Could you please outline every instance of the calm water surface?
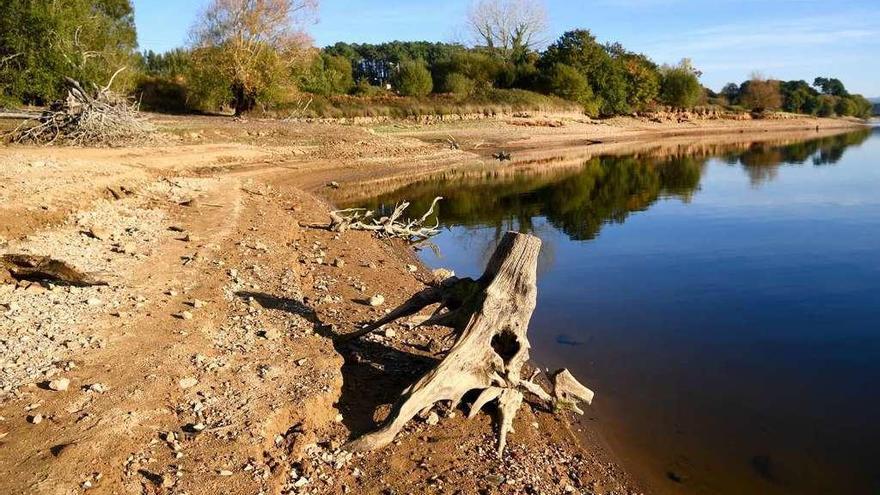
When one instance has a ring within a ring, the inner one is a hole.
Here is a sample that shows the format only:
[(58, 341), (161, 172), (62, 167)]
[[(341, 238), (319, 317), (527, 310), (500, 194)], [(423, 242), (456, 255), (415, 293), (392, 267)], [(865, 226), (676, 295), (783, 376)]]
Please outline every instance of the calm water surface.
[(543, 366), (566, 366), (598, 393), (588, 418), (627, 467), (646, 480), (653, 493), (819, 493), (880, 494), (880, 129), (785, 145), (761, 144), (709, 147), (698, 152), (594, 158), (561, 173), (425, 181), (360, 204), (388, 208), (401, 199), (414, 200), (413, 213), (420, 213), (435, 195), (446, 196), (439, 213), (444, 230), (436, 240), (440, 256), (426, 249), (422, 256), (429, 265), (453, 268), (459, 275), (478, 276), (495, 243), (506, 229), (533, 232), (545, 241), (539, 267), (539, 300), (532, 322), (533, 357)]

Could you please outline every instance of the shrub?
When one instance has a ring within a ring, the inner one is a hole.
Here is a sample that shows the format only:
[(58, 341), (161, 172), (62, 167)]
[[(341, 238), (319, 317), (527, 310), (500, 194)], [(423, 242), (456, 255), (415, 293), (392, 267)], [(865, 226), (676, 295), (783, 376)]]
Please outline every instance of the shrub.
[(754, 112), (760, 112), (776, 110), (782, 106), (782, 98), (779, 81), (771, 80), (766, 80), (759, 76), (755, 76), (749, 81), (743, 85), (740, 100), (742, 104)]
[(443, 88), (445, 92), (451, 93), (460, 96), (467, 96), (472, 94), (475, 90), (476, 84), (473, 80), (458, 72), (447, 75), (446, 77)]
[(690, 108), (696, 105), (700, 101), (703, 91), (697, 75), (689, 65), (684, 62), (674, 67), (665, 67), (662, 76), (660, 94), (662, 102), (668, 105), (678, 108)]
[(398, 92), (404, 96), (424, 96), (430, 93), (433, 88), (433, 81), (430, 73), (422, 61), (408, 60), (400, 63), (394, 78), (393, 83)]
[(595, 115), (598, 109), (598, 106), (586, 77), (573, 67), (565, 64), (557, 63), (551, 68), (547, 77), (546, 88), (549, 93), (558, 96), (567, 100), (576, 102), (583, 106), (585, 110), (588, 114)]

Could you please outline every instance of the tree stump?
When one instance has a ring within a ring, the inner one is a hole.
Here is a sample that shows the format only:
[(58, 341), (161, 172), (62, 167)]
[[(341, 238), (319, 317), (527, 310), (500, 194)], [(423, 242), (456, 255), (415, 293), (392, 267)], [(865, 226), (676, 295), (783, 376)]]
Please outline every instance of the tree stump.
[[(536, 303), (536, 271), (541, 242), (537, 237), (508, 231), (502, 239), (481, 277), (476, 281), (469, 279), (453, 280), (419, 293), (380, 321), (384, 324), (438, 302), (449, 311), (437, 314), (423, 324), (443, 324), (459, 331), (458, 339), (444, 359), (415, 384), (405, 389), (382, 427), (348, 443), (345, 448), (353, 452), (377, 449), (389, 444), (408, 422), (421, 411), (427, 411), (438, 401), (449, 401), (454, 409), (468, 392), (480, 391), (469, 411), (469, 417), (475, 416), (485, 404), (497, 400), (500, 419), (497, 455), (504, 453), (508, 432), (513, 432), (513, 420), (527, 392), (555, 406), (568, 406), (578, 412), (577, 401), (591, 402), (593, 393), (581, 384), (565, 369), (554, 373), (554, 396), (533, 381), (535, 375), (525, 380), (521, 375), (523, 366), (529, 358), (528, 324)], [(374, 324), (367, 327), (374, 329), (381, 325)]]

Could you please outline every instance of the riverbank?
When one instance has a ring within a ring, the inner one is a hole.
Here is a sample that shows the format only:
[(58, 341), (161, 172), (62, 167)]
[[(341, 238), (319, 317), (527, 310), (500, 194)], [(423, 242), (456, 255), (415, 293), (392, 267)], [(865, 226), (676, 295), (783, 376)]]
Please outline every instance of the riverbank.
[[(600, 123), (566, 121), (562, 126), (522, 125), (533, 120), (365, 128), (334, 124), (293, 125), (275, 121), (156, 117), (167, 132), (164, 144), (134, 149), (6, 148), (0, 150), (0, 251), (50, 255), (105, 278), (110, 286), (82, 288), (21, 283), (0, 285), (2, 362), (0, 390), (0, 491), (7, 493), (69, 493), (87, 489), (95, 493), (407, 493), (413, 491), (511, 493), (636, 493), (639, 485), (616, 464), (594, 431), (579, 437), (566, 422), (539, 408), (523, 408), (507, 453), (500, 461), (493, 454), (494, 434), (488, 414), (466, 422), (461, 412), (438, 409), (439, 425), (416, 420), (395, 444), (380, 452), (350, 458), (338, 448), (348, 437), (370, 430), (402, 388), (416, 380), (452, 344), (445, 332), (435, 328), (415, 332), (405, 323), (352, 347), (337, 347), (330, 338), (378, 316), (424, 286), (432, 276), (403, 244), (375, 240), (362, 232), (333, 233), (304, 226), (326, 220), (330, 206), (323, 198), (346, 194), (364, 184), (412, 180), (432, 173), (497, 165), (486, 156), (501, 148), (512, 151), (512, 168), (537, 167), (546, 148), (600, 140), (589, 147), (644, 146), (678, 132), (693, 146), (696, 136), (749, 133), (754, 141), (805, 132), (834, 133), (853, 122), (812, 119), (747, 124), (661, 124), (623, 120)], [(387, 301), (377, 308), (363, 302), (378, 293)]]

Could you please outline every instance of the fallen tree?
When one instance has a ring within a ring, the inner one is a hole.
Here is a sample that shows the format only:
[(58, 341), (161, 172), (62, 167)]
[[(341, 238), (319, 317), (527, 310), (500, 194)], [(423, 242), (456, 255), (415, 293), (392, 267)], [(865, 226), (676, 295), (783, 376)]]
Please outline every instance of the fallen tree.
[(432, 202), (428, 210), (419, 219), (408, 219), (401, 221), (401, 216), (410, 205), (408, 201), (397, 205), (390, 215), (375, 219), (373, 211), (362, 208), (354, 208), (330, 211), (331, 220), (329, 225), (312, 225), (316, 227), (326, 228), (335, 232), (344, 232), (348, 230), (363, 230), (373, 232), (380, 237), (390, 237), (401, 238), (411, 242), (418, 242), (423, 241), (439, 233), (439, 220), (432, 226), (424, 226), (425, 222), (433, 213), (437, 203), (443, 198), (437, 196)]
[[(382, 427), (348, 443), (345, 448), (351, 452), (366, 451), (380, 448), (392, 442), (408, 421), (421, 412), (426, 413), (438, 402), (449, 401), (452, 409), (456, 408), (467, 393), (475, 391), (479, 393), (469, 409), (469, 417), (473, 417), (488, 403), (497, 401), (500, 425), (497, 452), (500, 457), (506, 446), (508, 433), (513, 432), (513, 420), (526, 394), (552, 406), (554, 410), (569, 409), (582, 414), (577, 402), (591, 403), (594, 393), (579, 383), (565, 368), (551, 374), (552, 391), (548, 392), (534, 381), (537, 371), (528, 378), (522, 378), (523, 367), (529, 358), (528, 324), (536, 303), (536, 280), (537, 262), (541, 241), (532, 235), (508, 232), (497, 247), (483, 275), (477, 280), (452, 278), (417, 294), (403, 305), (369, 328), (374, 329), (395, 319), (418, 311), (438, 302), (441, 306), (424, 324), (451, 326), (458, 334), (457, 341), (438, 365), (417, 382), (405, 390)], [(353, 335), (358, 337), (366, 332), (360, 331)]]
[(138, 103), (109, 90), (115, 76), (124, 69), (120, 69), (113, 76), (107, 86), (89, 92), (77, 81), (66, 76), (65, 80), (69, 86), (67, 97), (52, 104), (36, 118), (28, 119), (8, 135), (11, 142), (22, 144), (52, 144), (57, 142), (73, 145), (115, 145), (136, 143), (147, 139), (154, 130), (153, 126), (140, 115)]

